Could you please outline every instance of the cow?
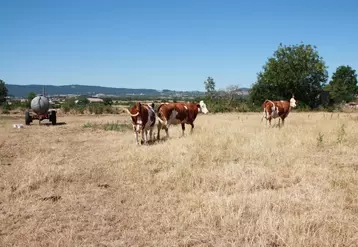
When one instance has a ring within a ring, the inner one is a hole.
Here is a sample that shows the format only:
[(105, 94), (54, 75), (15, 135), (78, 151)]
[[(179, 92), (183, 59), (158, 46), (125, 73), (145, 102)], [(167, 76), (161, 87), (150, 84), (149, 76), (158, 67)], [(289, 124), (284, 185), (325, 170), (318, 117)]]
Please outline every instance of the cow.
[(133, 130), (135, 135), (136, 144), (141, 146), (141, 142), (138, 137), (141, 135), (143, 141), (147, 146), (148, 142), (147, 137), (148, 131), (149, 129), (149, 140), (152, 141), (153, 139), (153, 131), (156, 120), (156, 115), (152, 105), (144, 104), (137, 102), (136, 104), (132, 106), (129, 111), (127, 108), (123, 109), (131, 116)]
[(157, 113), (158, 120), (157, 129), (158, 129), (157, 138), (159, 141), (160, 137), (160, 130), (165, 128), (167, 138), (169, 138), (169, 132), (168, 132), (170, 125), (174, 125), (181, 124), (182, 130), (182, 136), (184, 136), (185, 128), (185, 124), (191, 124), (191, 129), (190, 133), (192, 133), (194, 126), (194, 122), (199, 112), (206, 114), (209, 112), (204, 101), (201, 100), (199, 103), (186, 103), (182, 102), (178, 103), (163, 103), (158, 106)]
[(281, 126), (280, 123), (281, 118), (282, 120), (282, 125), (284, 125), (284, 121), (285, 119), (288, 115), (291, 110), (291, 108), (295, 108), (297, 106), (298, 102), (294, 97), (294, 95), (293, 94), (290, 100), (291, 101), (286, 101), (280, 100), (282, 101), (273, 101), (266, 99), (262, 105), (263, 111), (263, 115), (261, 119), (261, 123), (264, 117), (265, 119), (266, 117), (266, 126), (267, 124), (267, 120), (269, 121), (269, 125), (271, 125), (271, 120), (279, 117), (279, 121), (278, 125)]

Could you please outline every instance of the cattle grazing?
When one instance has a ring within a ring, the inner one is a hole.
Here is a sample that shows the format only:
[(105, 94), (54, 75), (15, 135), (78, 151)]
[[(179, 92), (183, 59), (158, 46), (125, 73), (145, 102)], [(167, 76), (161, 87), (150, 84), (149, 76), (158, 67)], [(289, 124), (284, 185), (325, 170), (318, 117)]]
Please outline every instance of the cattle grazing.
[(174, 125), (181, 124), (182, 128), (182, 134), (184, 137), (185, 128), (185, 124), (191, 124), (191, 129), (190, 133), (192, 133), (194, 126), (194, 122), (199, 112), (206, 114), (209, 113), (203, 100), (198, 103), (163, 103), (158, 106), (157, 114), (158, 118), (158, 122), (157, 129), (158, 127), (157, 139), (160, 140), (160, 130), (164, 128), (168, 139), (169, 137), (169, 132), (168, 132), (170, 125)]
[(263, 116), (261, 119), (261, 123), (264, 117), (265, 119), (266, 117), (266, 123), (267, 125), (267, 120), (269, 121), (269, 125), (271, 125), (271, 120), (279, 117), (279, 124), (278, 124), (280, 127), (280, 121), (282, 118), (282, 125), (284, 125), (284, 121), (285, 119), (288, 115), (291, 110), (291, 108), (295, 108), (297, 106), (298, 102), (294, 97), (294, 95), (292, 95), (292, 97), (290, 101), (286, 101), (280, 100), (282, 101), (277, 101), (265, 100), (263, 104), (262, 103), (263, 111)]
[(153, 131), (156, 120), (156, 115), (153, 108), (150, 105), (137, 102), (134, 106), (132, 106), (130, 110), (126, 109), (127, 108), (123, 109), (131, 116), (132, 121), (132, 125), (135, 136), (135, 138), (137, 145), (141, 145), (141, 141), (139, 141), (139, 137), (141, 134), (141, 140), (143, 140), (144, 144), (148, 144), (147, 135), (149, 129), (149, 140), (152, 141), (153, 139)]

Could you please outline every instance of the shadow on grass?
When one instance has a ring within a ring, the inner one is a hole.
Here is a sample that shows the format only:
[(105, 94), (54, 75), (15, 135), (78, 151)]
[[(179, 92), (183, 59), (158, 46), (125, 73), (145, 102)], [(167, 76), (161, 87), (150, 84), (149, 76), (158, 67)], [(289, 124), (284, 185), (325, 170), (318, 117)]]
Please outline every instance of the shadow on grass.
[[(65, 125), (68, 123), (64, 122), (58, 122), (54, 125), (53, 126), (58, 126)], [(51, 122), (47, 123), (49, 122), (45, 123), (41, 123), (40, 125), (47, 126), (52, 126), (52, 124)]]

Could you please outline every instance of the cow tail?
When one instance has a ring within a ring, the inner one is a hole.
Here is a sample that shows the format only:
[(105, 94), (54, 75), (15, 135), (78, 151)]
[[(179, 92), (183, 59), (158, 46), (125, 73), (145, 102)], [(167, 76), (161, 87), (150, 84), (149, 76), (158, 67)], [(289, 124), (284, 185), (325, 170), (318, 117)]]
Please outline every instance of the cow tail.
[(162, 125), (163, 121), (161, 118), (161, 116), (160, 112), (157, 113), (158, 119), (158, 120)]
[(163, 125), (164, 123), (165, 122), (161, 119), (162, 115), (160, 109), (162, 105), (159, 105), (157, 110), (157, 114), (156, 112), (157, 116), (158, 122)]

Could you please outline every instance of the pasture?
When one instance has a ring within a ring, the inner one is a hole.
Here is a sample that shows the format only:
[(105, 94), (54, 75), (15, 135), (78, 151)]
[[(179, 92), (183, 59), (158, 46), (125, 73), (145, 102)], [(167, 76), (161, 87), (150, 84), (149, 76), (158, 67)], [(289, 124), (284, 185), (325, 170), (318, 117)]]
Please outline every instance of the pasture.
[[(199, 114), (195, 122), (194, 134), (189, 135), (190, 125), (186, 125), (186, 136), (181, 138), (181, 125), (169, 127), (171, 138), (146, 146), (136, 146), (129, 116), (125, 114), (101, 116), (58, 116), (58, 121), (67, 123), (56, 126), (38, 125), (37, 121), (21, 129), (14, 129), (11, 124), (24, 122), (24, 116), (0, 117), (0, 246), (7, 246), (307, 246), (358, 246), (358, 115), (354, 113), (300, 113), (292, 111), (289, 115), (283, 128), (266, 127), (260, 113)], [(163, 130), (160, 137), (166, 137)]]

